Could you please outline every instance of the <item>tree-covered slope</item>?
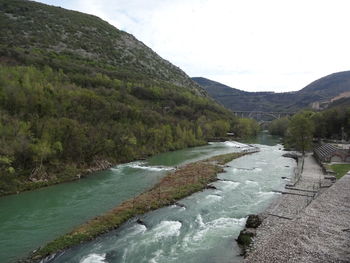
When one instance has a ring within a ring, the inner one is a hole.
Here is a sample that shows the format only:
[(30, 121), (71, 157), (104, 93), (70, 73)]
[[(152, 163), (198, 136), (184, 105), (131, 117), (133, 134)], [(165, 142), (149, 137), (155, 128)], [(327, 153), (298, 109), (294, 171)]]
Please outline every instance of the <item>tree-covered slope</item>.
[(90, 64), (98, 65), (107, 70), (114, 70), (131, 73), (167, 81), (177, 85), (193, 89), (202, 93), (202, 89), (192, 81), (182, 70), (163, 59), (132, 35), (117, 29), (108, 23), (95, 16), (30, 1), (22, 0), (0, 0), (0, 21), (1, 27), (0, 36), (1, 44), (13, 46), (27, 50), (39, 49), (35, 52), (51, 55), (46, 59), (51, 60), (57, 59), (56, 54), (63, 56), (75, 56), (77, 60), (84, 59)]
[[(208, 137), (223, 136), (228, 131), (236, 128), (239, 122), (229, 111), (215, 102), (181, 70), (161, 58), (150, 49), (130, 35), (115, 28), (97, 17), (29, 1), (13, 0), (0, 0), (0, 191), (0, 195), (73, 179), (91, 167), (104, 167), (110, 163), (123, 162), (145, 157), (159, 152), (202, 144)], [(245, 130), (240, 122), (241, 136)]]
[(220, 83), (209, 80), (204, 81), (201, 77), (199, 82), (197, 77), (192, 79), (203, 87), (212, 97), (226, 107), (236, 111), (245, 111), (284, 112), (294, 112), (304, 108), (310, 107), (313, 102), (328, 100), (344, 92), (350, 91), (350, 71), (332, 74), (315, 81), (308, 85), (304, 88), (296, 92), (277, 93), (269, 92), (245, 92), (231, 88)]

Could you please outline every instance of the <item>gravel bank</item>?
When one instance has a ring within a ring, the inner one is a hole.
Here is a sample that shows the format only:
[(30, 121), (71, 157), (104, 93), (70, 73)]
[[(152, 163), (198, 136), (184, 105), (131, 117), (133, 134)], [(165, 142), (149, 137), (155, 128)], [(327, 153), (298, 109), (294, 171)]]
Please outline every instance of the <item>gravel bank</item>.
[(342, 179), (338, 180), (332, 187), (325, 187), (330, 185), (328, 181), (324, 179), (321, 169), (316, 162), (313, 157), (309, 155), (305, 159), (304, 169), (300, 181), (291, 189), (286, 189), (282, 195), (268, 210), (263, 213), (265, 219), (259, 228), (252, 247), (252, 250), (244, 262), (296, 262), (300, 263), (307, 262), (350, 262), (350, 174), (345, 175)]

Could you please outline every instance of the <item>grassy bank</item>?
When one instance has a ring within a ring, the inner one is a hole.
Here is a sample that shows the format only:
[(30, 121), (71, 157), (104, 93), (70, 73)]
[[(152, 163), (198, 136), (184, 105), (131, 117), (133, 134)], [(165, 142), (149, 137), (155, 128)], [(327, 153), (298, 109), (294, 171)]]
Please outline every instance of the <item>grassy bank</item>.
[(35, 261), (68, 248), (93, 239), (102, 234), (117, 228), (122, 224), (133, 217), (174, 203), (178, 200), (190, 195), (195, 192), (199, 191), (206, 188), (207, 184), (216, 180), (216, 174), (223, 171), (221, 165), (248, 153), (231, 153), (213, 157), (204, 161), (200, 161), (186, 165), (174, 171), (170, 172), (157, 184), (149, 190), (135, 197), (124, 202), (112, 210), (103, 215), (99, 216), (76, 228), (71, 232), (62, 236), (47, 244), (30, 256), (31, 261)]
[(335, 172), (336, 174), (336, 178), (339, 179), (343, 176), (349, 171), (350, 171), (350, 164), (331, 164), (333, 165), (329, 165), (329, 168)]

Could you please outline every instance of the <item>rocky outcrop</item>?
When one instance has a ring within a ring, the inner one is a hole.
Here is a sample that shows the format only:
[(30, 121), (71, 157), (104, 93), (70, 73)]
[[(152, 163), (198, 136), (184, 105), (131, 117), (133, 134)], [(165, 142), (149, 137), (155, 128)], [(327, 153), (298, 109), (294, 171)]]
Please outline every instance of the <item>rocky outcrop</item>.
[(260, 226), (262, 222), (262, 220), (261, 216), (257, 215), (249, 215), (247, 219), (245, 227), (240, 233), (237, 239), (236, 240), (242, 250), (242, 256), (246, 255), (253, 240), (256, 234), (256, 228)]
[(256, 228), (261, 225), (262, 221), (262, 220), (261, 216), (252, 214), (253, 215), (249, 215), (247, 220), (246, 223), (246, 228)]

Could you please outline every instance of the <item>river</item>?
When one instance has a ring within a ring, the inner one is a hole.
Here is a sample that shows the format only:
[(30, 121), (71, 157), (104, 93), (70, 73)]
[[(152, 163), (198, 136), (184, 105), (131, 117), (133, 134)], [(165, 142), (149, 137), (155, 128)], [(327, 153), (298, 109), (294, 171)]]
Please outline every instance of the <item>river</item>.
[[(293, 160), (281, 157), (283, 153), (278, 145), (270, 146), (260, 144), (261, 152), (243, 157), (232, 161), (219, 178), (224, 180), (213, 183), (218, 190), (204, 190), (180, 201), (185, 207), (174, 206), (166, 207), (142, 216), (146, 226), (131, 221), (125, 224), (121, 228), (93, 241), (68, 251), (56, 259), (55, 262), (214, 262), (240, 262), (241, 258), (234, 239), (242, 228), (247, 214), (258, 212), (265, 208), (276, 194), (272, 190), (281, 188), (286, 182), (280, 178), (284, 176), (290, 177), (295, 164)], [(66, 232), (85, 221), (108, 210), (122, 202), (151, 187), (168, 171), (174, 167), (185, 163), (207, 158), (215, 155), (242, 150), (242, 145), (229, 142), (222, 142), (161, 154), (142, 162), (134, 162), (120, 165), (79, 181), (58, 185), (38, 190), (0, 198), (0, 262), (12, 262), (27, 255), (30, 251)], [(270, 135), (262, 134), (257, 142), (272, 145), (277, 143)]]

